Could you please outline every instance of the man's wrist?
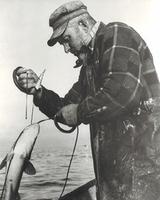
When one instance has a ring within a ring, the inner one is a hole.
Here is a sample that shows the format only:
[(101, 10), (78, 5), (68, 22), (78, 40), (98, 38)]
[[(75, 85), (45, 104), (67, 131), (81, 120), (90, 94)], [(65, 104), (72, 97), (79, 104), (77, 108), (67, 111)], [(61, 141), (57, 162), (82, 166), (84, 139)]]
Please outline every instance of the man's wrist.
[(35, 91), (34, 96), (35, 98), (40, 99), (42, 96), (42, 89), (43, 91), (42, 86), (40, 86), (37, 90), (35, 87)]

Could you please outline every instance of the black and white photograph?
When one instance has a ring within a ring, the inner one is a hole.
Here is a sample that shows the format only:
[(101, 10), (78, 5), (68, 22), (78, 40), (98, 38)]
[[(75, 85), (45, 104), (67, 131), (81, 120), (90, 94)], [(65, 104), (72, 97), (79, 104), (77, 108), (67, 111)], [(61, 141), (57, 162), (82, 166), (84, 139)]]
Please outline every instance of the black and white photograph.
[(0, 0), (0, 200), (160, 200), (160, 67), (160, 27), (159, 23), (160, 15), (160, 2), (156, 0), (13, 0)]

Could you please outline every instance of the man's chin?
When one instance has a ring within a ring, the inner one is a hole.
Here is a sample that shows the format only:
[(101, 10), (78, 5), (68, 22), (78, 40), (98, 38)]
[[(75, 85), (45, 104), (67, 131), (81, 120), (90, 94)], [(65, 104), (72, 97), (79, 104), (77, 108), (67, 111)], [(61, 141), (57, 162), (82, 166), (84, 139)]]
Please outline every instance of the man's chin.
[(75, 56), (79, 58), (80, 53), (78, 52), (73, 52), (72, 54)]
[(77, 52), (79, 51), (75, 52), (69, 52), (71, 53), (80, 60), (84, 60), (84, 58), (86, 55), (86, 53), (82, 52)]

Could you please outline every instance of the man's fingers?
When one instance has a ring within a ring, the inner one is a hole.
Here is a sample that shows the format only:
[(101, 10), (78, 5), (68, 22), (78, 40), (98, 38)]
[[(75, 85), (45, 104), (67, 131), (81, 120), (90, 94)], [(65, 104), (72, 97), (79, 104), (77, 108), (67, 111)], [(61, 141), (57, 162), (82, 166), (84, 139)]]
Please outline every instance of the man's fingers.
[(18, 76), (17, 78), (19, 83), (23, 88), (24, 86), (24, 85), (28, 83), (28, 85), (31, 84), (33, 85), (30, 87), (35, 87), (36, 84), (38, 80), (38, 76), (30, 69), (26, 69), (22, 68), (22, 69), (20, 68), (17, 72), (17, 76)]
[(36, 74), (33, 70), (24, 68), (19, 68), (21, 69), (17, 70), (17, 74), (16, 72), (17, 76), (19, 76), (21, 78), (32, 77), (36, 79), (34, 80), (38, 80), (38, 76)]
[(27, 79), (21, 79), (23, 80), (19, 80), (20, 85), (24, 88), (32, 88), (36, 86), (36, 84), (33, 79), (27, 81)]
[(58, 120), (61, 122), (60, 120), (62, 120), (62, 118), (65, 123), (66, 124), (70, 126), (74, 126), (77, 125), (77, 110), (78, 104), (70, 104), (68, 105), (67, 105), (62, 108), (61, 109), (56, 115)]
[(35, 74), (31, 73), (26, 72), (28, 73), (23, 73), (19, 75), (19, 79), (21, 80), (24, 79), (28, 79), (26, 78), (31, 79), (35, 79), (36, 80), (37, 79)]
[(63, 117), (61, 110), (57, 113), (56, 114), (56, 120), (61, 123), (66, 124), (66, 123)]
[(35, 87), (37, 83), (38, 79), (38, 77), (36, 73), (31, 69), (28, 69), (21, 67), (20, 66), (16, 72), (17, 77), (15, 78), (17, 78), (17, 82), (20, 88), (24, 90), (21, 91), (25, 91), (23, 92), (30, 94), (35, 94), (36, 90)]
[(23, 73), (26, 73), (27, 71), (27, 69), (26, 68), (20, 67), (16, 72), (17, 76), (18, 76)]

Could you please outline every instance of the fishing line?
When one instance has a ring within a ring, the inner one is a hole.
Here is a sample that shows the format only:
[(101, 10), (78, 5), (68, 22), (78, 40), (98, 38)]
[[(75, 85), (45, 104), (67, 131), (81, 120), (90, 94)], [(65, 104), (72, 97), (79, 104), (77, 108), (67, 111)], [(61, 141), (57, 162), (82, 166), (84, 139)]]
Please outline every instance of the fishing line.
[[(6, 167), (6, 174), (3, 186), (0, 198), (0, 200), (3, 199), (5, 188), (7, 182), (7, 178), (11, 163), (14, 156), (14, 153), (10, 159), (8, 167)], [(41, 121), (37, 122), (37, 124), (38, 124), (45, 121), (50, 120), (52, 119), (46, 118), (48, 119), (39, 120)], [(13, 146), (13, 148), (20, 137), (23, 132), (23, 130), (20, 135), (18, 137)]]
[(68, 179), (71, 166), (74, 155), (76, 149), (79, 133), (79, 128), (77, 125), (77, 130), (75, 142), (72, 153), (69, 164), (66, 176), (64, 185), (63, 186), (62, 192), (61, 193), (58, 199), (59, 200), (60, 200), (65, 190), (67, 183)]
[(4, 198), (3, 197), (6, 184), (7, 180), (7, 176), (10, 168), (11, 162), (13, 158), (14, 154), (10, 160), (8, 167), (8, 169), (6, 165), (6, 171), (7, 169), (6, 174), (7, 174), (5, 178), (3, 186), (1, 195), (0, 199)]
[[(66, 175), (65, 182), (62, 189), (61, 193), (58, 199), (59, 200), (60, 200), (65, 190), (67, 183), (68, 179), (71, 166), (74, 155), (76, 148), (78, 140), (79, 132), (79, 128), (77, 125), (76, 129), (77, 128), (76, 138), (75, 141), (71, 157), (69, 163)], [(37, 121), (38, 124), (44, 122), (48, 120), (52, 120), (49, 118), (41, 120), (38, 122)], [(66, 134), (70, 133), (68, 132), (63, 131), (65, 130), (61, 131), (61, 129), (59, 129), (59, 127), (55, 126), (60, 130), (60, 131)], [(54, 118), (55, 123), (56, 122), (56, 118)]]
[(33, 122), (34, 110), (34, 103), (32, 103), (32, 107), (31, 116), (31, 125)]
[(39, 124), (46, 121), (51, 120), (53, 119), (49, 118), (46, 118), (48, 119), (44, 119), (37, 122), (37, 124)]
[[(26, 103), (25, 110), (25, 119), (27, 119), (28, 107), (28, 94), (26, 92), (26, 100), (25, 105)], [(26, 76), (27, 76), (26, 81), (27, 87), (26, 85), (27, 92), (28, 90), (28, 73), (26, 71)]]
[[(38, 80), (35, 87), (37, 91), (38, 90), (39, 90), (41, 86), (42, 81), (44, 76), (44, 74), (46, 70), (45, 68), (42, 73), (39, 75)], [(31, 125), (33, 123), (34, 111), (34, 103), (32, 103), (32, 107), (31, 116)]]

